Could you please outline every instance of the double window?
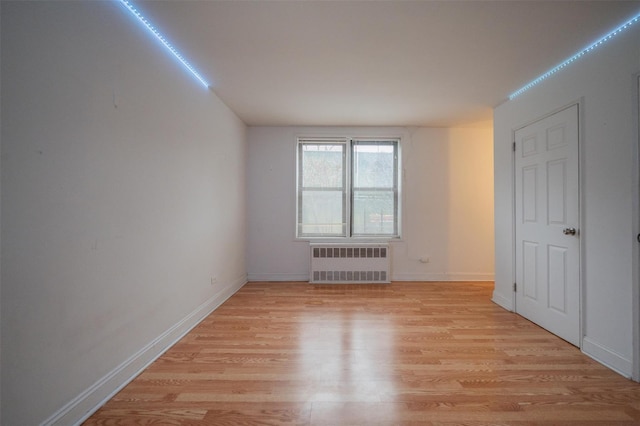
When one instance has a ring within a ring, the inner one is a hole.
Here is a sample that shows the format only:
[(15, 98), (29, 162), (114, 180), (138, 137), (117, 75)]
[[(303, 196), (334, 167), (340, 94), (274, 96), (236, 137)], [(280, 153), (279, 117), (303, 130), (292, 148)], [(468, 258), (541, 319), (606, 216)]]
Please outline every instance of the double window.
[(304, 138), (298, 138), (297, 151), (297, 238), (312, 237), (381, 237), (390, 238), (399, 237), (399, 139)]

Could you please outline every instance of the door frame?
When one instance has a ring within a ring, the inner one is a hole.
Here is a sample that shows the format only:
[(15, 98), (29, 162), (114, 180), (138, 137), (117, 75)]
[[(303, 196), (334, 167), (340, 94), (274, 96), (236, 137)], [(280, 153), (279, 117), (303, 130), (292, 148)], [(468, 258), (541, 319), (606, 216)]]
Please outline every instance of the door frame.
[[(583, 150), (580, 148), (583, 146), (584, 122), (583, 116), (584, 106), (584, 98), (582, 97), (526, 122), (516, 127), (511, 130), (511, 140), (515, 144), (516, 132), (532, 124), (552, 116), (557, 113), (574, 106), (577, 106), (578, 126), (578, 222), (577, 227), (581, 231), (584, 220), (583, 216), (584, 212), (583, 183), (583, 175), (582, 170), (584, 166)], [(579, 309), (578, 315), (579, 331), (579, 343), (578, 347), (582, 350), (584, 334), (584, 314), (585, 308), (583, 275), (584, 277), (584, 265), (583, 256), (585, 252), (584, 247), (585, 235), (581, 232), (578, 247), (578, 287), (579, 301), (578, 305)], [(517, 228), (516, 205), (517, 200), (516, 187), (516, 151), (512, 149), (512, 188), (513, 192), (512, 197), (512, 244), (513, 250), (512, 281), (516, 284), (517, 264), (518, 260), (517, 243)], [(512, 294), (512, 300), (513, 312), (517, 314), (517, 299), (515, 290)], [(638, 270), (640, 274), (640, 264)]]
[(634, 163), (633, 168), (633, 222), (634, 240), (632, 246), (632, 257), (633, 261), (632, 278), (632, 346), (632, 379), (640, 383), (640, 244), (635, 240), (636, 236), (640, 234), (640, 72), (634, 75), (633, 82), (633, 91), (636, 95), (633, 104), (633, 112), (634, 128), (636, 132), (636, 139), (634, 144), (632, 142)]

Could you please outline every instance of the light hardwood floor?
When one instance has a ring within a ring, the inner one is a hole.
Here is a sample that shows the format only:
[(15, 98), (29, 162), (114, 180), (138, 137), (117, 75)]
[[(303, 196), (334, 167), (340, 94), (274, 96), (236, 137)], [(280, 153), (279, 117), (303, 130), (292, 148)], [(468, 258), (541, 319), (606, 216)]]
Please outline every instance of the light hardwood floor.
[(628, 380), (587, 357), (571, 345), (518, 316), (504, 310), (491, 302), (492, 283), (396, 282), (390, 285), (311, 285), (307, 283), (249, 283), (107, 403), (84, 424), (89, 425), (488, 425), (640, 425), (640, 384)]

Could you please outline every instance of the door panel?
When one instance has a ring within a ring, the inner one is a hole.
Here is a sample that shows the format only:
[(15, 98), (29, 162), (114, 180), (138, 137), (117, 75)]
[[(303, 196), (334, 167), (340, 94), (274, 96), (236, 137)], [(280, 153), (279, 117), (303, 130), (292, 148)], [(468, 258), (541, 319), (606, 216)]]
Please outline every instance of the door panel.
[[(580, 343), (579, 307), (580, 303), (579, 280), (579, 230), (578, 145), (578, 107), (575, 105), (534, 123), (516, 132), (515, 170), (516, 182), (516, 252), (516, 281), (519, 287), (516, 294), (516, 312), (522, 315), (575, 345)], [(575, 235), (571, 235), (571, 229), (576, 229)]]
[(523, 293), (525, 297), (535, 301), (538, 299), (538, 281), (537, 277), (538, 265), (538, 243), (527, 241), (523, 241), (523, 266), (522, 264), (523, 272), (523, 277), (522, 281), (523, 285)]
[(549, 297), (549, 307), (561, 313), (566, 313), (567, 273), (567, 248), (563, 247), (558, 247), (550, 245), (548, 248), (548, 265), (549, 275), (548, 279)]
[(538, 194), (537, 185), (538, 179), (537, 166), (522, 168), (522, 199), (523, 221), (527, 223), (536, 223), (538, 219), (537, 214), (538, 209), (537, 204), (537, 192)]
[(566, 167), (566, 159), (549, 162), (547, 168), (547, 197), (548, 223), (558, 225), (566, 225), (566, 188), (567, 184)]

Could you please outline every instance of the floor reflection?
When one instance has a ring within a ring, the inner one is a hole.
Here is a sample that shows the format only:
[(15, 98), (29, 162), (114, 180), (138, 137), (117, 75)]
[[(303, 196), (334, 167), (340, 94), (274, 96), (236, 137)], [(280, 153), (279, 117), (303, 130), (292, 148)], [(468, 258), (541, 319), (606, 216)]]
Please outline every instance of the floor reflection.
[(305, 315), (300, 322), (299, 345), (300, 356), (299, 369), (300, 373), (310, 375), (309, 392), (309, 401), (380, 401), (380, 396), (394, 391), (392, 367), (394, 363), (392, 347), (394, 338), (393, 329), (385, 318), (379, 314), (326, 312), (319, 310)]

